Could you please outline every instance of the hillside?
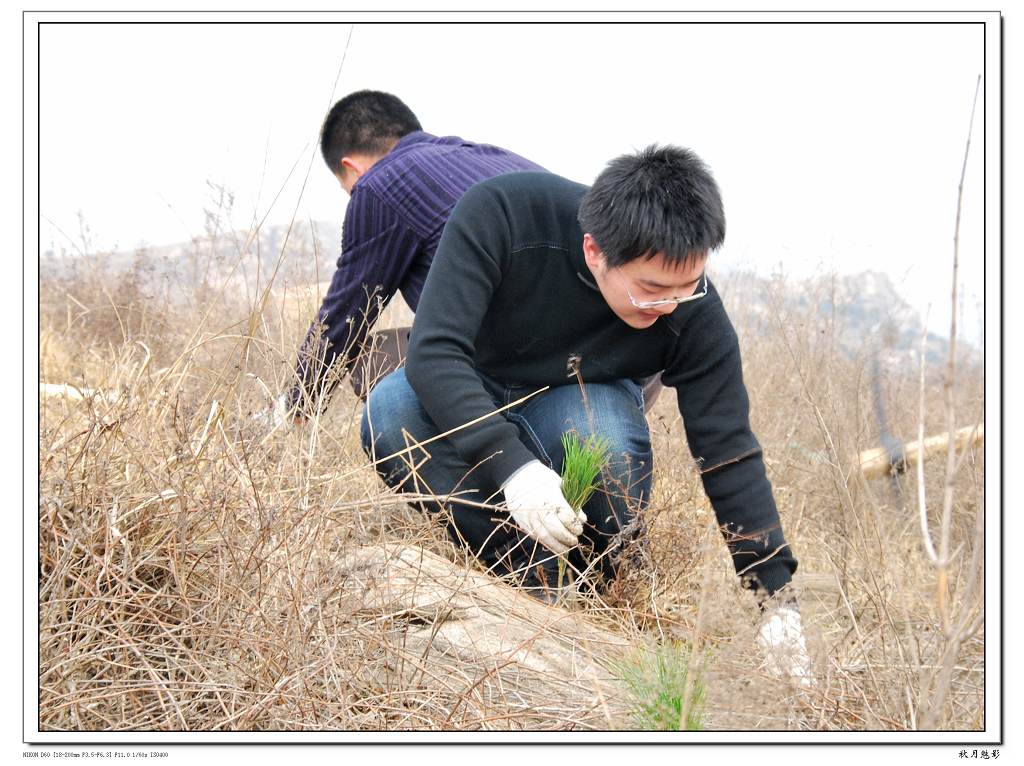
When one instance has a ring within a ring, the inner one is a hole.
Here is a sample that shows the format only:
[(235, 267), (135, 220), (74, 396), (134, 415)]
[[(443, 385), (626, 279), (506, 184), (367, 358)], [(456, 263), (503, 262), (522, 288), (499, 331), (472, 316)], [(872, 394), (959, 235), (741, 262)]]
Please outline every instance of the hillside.
[[(105, 281), (130, 285), (142, 293), (187, 302), (190, 289), (218, 289), (225, 283), (251, 301), (277, 270), (273, 282), (278, 287), (328, 282), (340, 252), (341, 230), (337, 224), (297, 222), (290, 231), (284, 226), (265, 226), (256, 238), (243, 231), (197, 238), (190, 242), (86, 257), (75, 254), (45, 255), (40, 260), (41, 282), (97, 275)], [(888, 275), (875, 271), (788, 281), (744, 271), (717, 271), (712, 265), (712, 276), (736, 324), (768, 333), (775, 300), (785, 304), (788, 311), (814, 317), (819, 333), (828, 332), (847, 355), (857, 356), (869, 349), (888, 367), (916, 366), (923, 329), (920, 314), (901, 296)], [(925, 348), (928, 364), (943, 364), (948, 354), (948, 339), (929, 331)], [(980, 364), (981, 351), (959, 340), (960, 353), (965, 363)]]
[[(315, 305), (294, 311), (293, 291), (279, 291), (254, 311), (252, 290), (265, 282), (277, 252), (262, 237), (249, 248), (235, 237), (198, 241), (170, 250), (46, 264), (40, 286), (40, 376), (77, 394), (45, 396), (39, 411), (39, 726), (50, 731), (181, 731), (599, 730), (680, 728), (688, 704), (694, 728), (725, 730), (979, 730), (985, 718), (984, 545), (984, 452), (971, 448), (948, 484), (942, 459), (925, 466), (930, 534), (947, 542), (954, 564), (939, 569), (925, 553), (914, 496), (905, 485), (857, 474), (858, 453), (880, 443), (875, 400), (890, 413), (889, 430), (900, 442), (916, 438), (918, 378), (912, 365), (888, 364), (881, 385), (872, 373), (873, 340), (909, 357), (919, 325), (883, 277), (793, 283), (729, 274), (717, 279), (741, 339), (751, 415), (786, 536), (800, 562), (795, 581), (817, 687), (802, 693), (768, 673), (754, 642), (761, 614), (738, 580), (685, 440), (685, 431), (672, 397), (660, 397), (649, 418), (655, 470), (650, 504), (641, 511), (642, 537), (626, 551), (628, 565), (603, 594), (586, 593), (564, 608), (532, 604), (519, 590), (492, 577), (447, 538), (441, 525), (384, 487), (358, 443), (363, 404), (342, 384), (321, 418), (289, 432), (269, 432), (260, 414), (288, 381), (296, 350)], [(334, 261), (334, 249), (296, 235), (287, 249), (281, 280), (317, 280), (314, 264)], [(958, 426), (981, 421), (984, 403), (980, 368), (964, 365), (953, 393)], [(926, 435), (947, 430), (941, 376), (926, 376)], [(952, 487), (947, 526), (940, 505), (946, 486)]]

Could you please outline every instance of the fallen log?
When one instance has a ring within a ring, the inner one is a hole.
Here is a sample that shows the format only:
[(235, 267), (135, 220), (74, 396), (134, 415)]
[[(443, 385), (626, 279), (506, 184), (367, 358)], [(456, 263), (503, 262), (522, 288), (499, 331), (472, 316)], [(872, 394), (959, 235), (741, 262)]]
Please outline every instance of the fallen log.
[(74, 386), (67, 384), (60, 384), (40, 383), (40, 395), (44, 397), (56, 396), (60, 396), (77, 401), (89, 398), (95, 395), (94, 391), (88, 388)]
[(507, 719), (509, 709), (522, 711), (508, 725), (549, 728), (614, 729), (629, 728), (628, 705), (610, 667), (628, 653), (632, 645), (626, 638), (569, 609), (546, 605), (518, 589), (485, 574), (467, 569), (413, 545), (363, 547), (344, 557), (339, 565), (347, 600), (357, 600), (358, 610), (402, 621), (401, 661), (393, 665), (401, 670), (400, 684), (423, 682), (425, 666), (429, 668), (428, 678), (442, 678), (453, 698), (472, 699), (486, 711), (490, 710)]
[(40, 398), (55, 397), (61, 397), (73, 401), (82, 401), (96, 398), (109, 403), (116, 402), (118, 398), (117, 394), (103, 392), (86, 387), (77, 386), (69, 384), (40, 383)]
[[(949, 434), (945, 433), (927, 438), (921, 443), (916, 440), (903, 445), (893, 452), (883, 446), (861, 452), (859, 456), (859, 464), (862, 474), (868, 479), (902, 472), (918, 463), (922, 444), (925, 459), (948, 449)], [(984, 423), (958, 429), (954, 435), (956, 449), (961, 450), (982, 443), (984, 439)]]

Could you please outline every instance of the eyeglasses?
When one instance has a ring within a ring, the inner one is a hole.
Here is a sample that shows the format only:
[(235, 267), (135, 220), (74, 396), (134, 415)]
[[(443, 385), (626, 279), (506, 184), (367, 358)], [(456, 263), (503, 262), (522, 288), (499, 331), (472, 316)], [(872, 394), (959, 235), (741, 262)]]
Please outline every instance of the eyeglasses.
[(707, 278), (705, 272), (701, 278), (701, 289), (697, 290), (689, 296), (678, 298), (674, 298), (650, 301), (637, 301), (627, 287), (626, 292), (632, 305), (636, 308), (643, 310), (673, 304), (677, 305), (702, 298), (707, 294)]

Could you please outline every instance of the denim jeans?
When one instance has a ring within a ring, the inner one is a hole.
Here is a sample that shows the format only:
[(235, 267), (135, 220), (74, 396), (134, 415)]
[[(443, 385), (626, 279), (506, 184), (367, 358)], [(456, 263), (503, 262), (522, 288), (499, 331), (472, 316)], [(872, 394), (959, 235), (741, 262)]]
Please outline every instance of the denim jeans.
[[(564, 432), (577, 431), (582, 440), (594, 432), (610, 441), (610, 457), (594, 495), (583, 508), (588, 520), (579, 544), (567, 557), (575, 576), (597, 574), (597, 582), (615, 577), (615, 551), (637, 526), (631, 523), (651, 496), (652, 452), (641, 386), (629, 379), (606, 383), (586, 384), (586, 403), (578, 383), (554, 387), (501, 414), (517, 426), (522, 443), (545, 465), (560, 473), (564, 456), (561, 439)], [(426, 512), (441, 515), (451, 539), (469, 547), (482, 563), (498, 576), (513, 575), (528, 587), (545, 587), (556, 583), (557, 559), (552, 553), (521, 533), (506, 511), (452, 501), (443, 503), (433, 499), (416, 502)], [(439, 440), (377, 464), (376, 468), (386, 483), (401, 492), (447, 496), (479, 503), (497, 504), (501, 499), (498, 486), (490, 486), (458, 455), (448, 438)], [(408, 382), (402, 368), (385, 377), (372, 389), (364, 410), (361, 431), (362, 447), (373, 460), (381, 459), (439, 434)], [(497, 409), (519, 399), (536, 389), (504, 385), (477, 372)]]

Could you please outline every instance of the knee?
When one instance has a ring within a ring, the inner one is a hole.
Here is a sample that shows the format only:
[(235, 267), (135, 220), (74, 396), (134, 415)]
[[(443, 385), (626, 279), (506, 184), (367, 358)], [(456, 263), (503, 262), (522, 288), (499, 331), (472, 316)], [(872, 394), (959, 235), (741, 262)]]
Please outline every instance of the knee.
[(649, 464), (651, 457), (651, 443), (648, 425), (643, 412), (642, 395), (638, 386), (630, 381), (621, 381), (613, 383), (587, 385), (587, 400), (583, 412), (573, 415), (572, 426), (584, 436), (593, 433), (608, 440), (610, 460), (614, 464)]
[(608, 448), (608, 461), (602, 474), (605, 493), (630, 499), (634, 503), (649, 496), (653, 458), (649, 429), (642, 408), (642, 397), (637, 386), (630, 381), (588, 385), (586, 402), (580, 401), (577, 407), (569, 407), (562, 424), (564, 430), (577, 432), (584, 439), (592, 434), (605, 440)]
[(390, 454), (400, 448), (395, 446), (394, 434), (401, 432), (402, 424), (406, 421), (405, 414), (411, 402), (416, 402), (415, 395), (405, 378), (403, 370), (399, 369), (385, 377), (371, 390), (364, 405), (360, 430), (360, 437), (363, 450), (372, 458)]

